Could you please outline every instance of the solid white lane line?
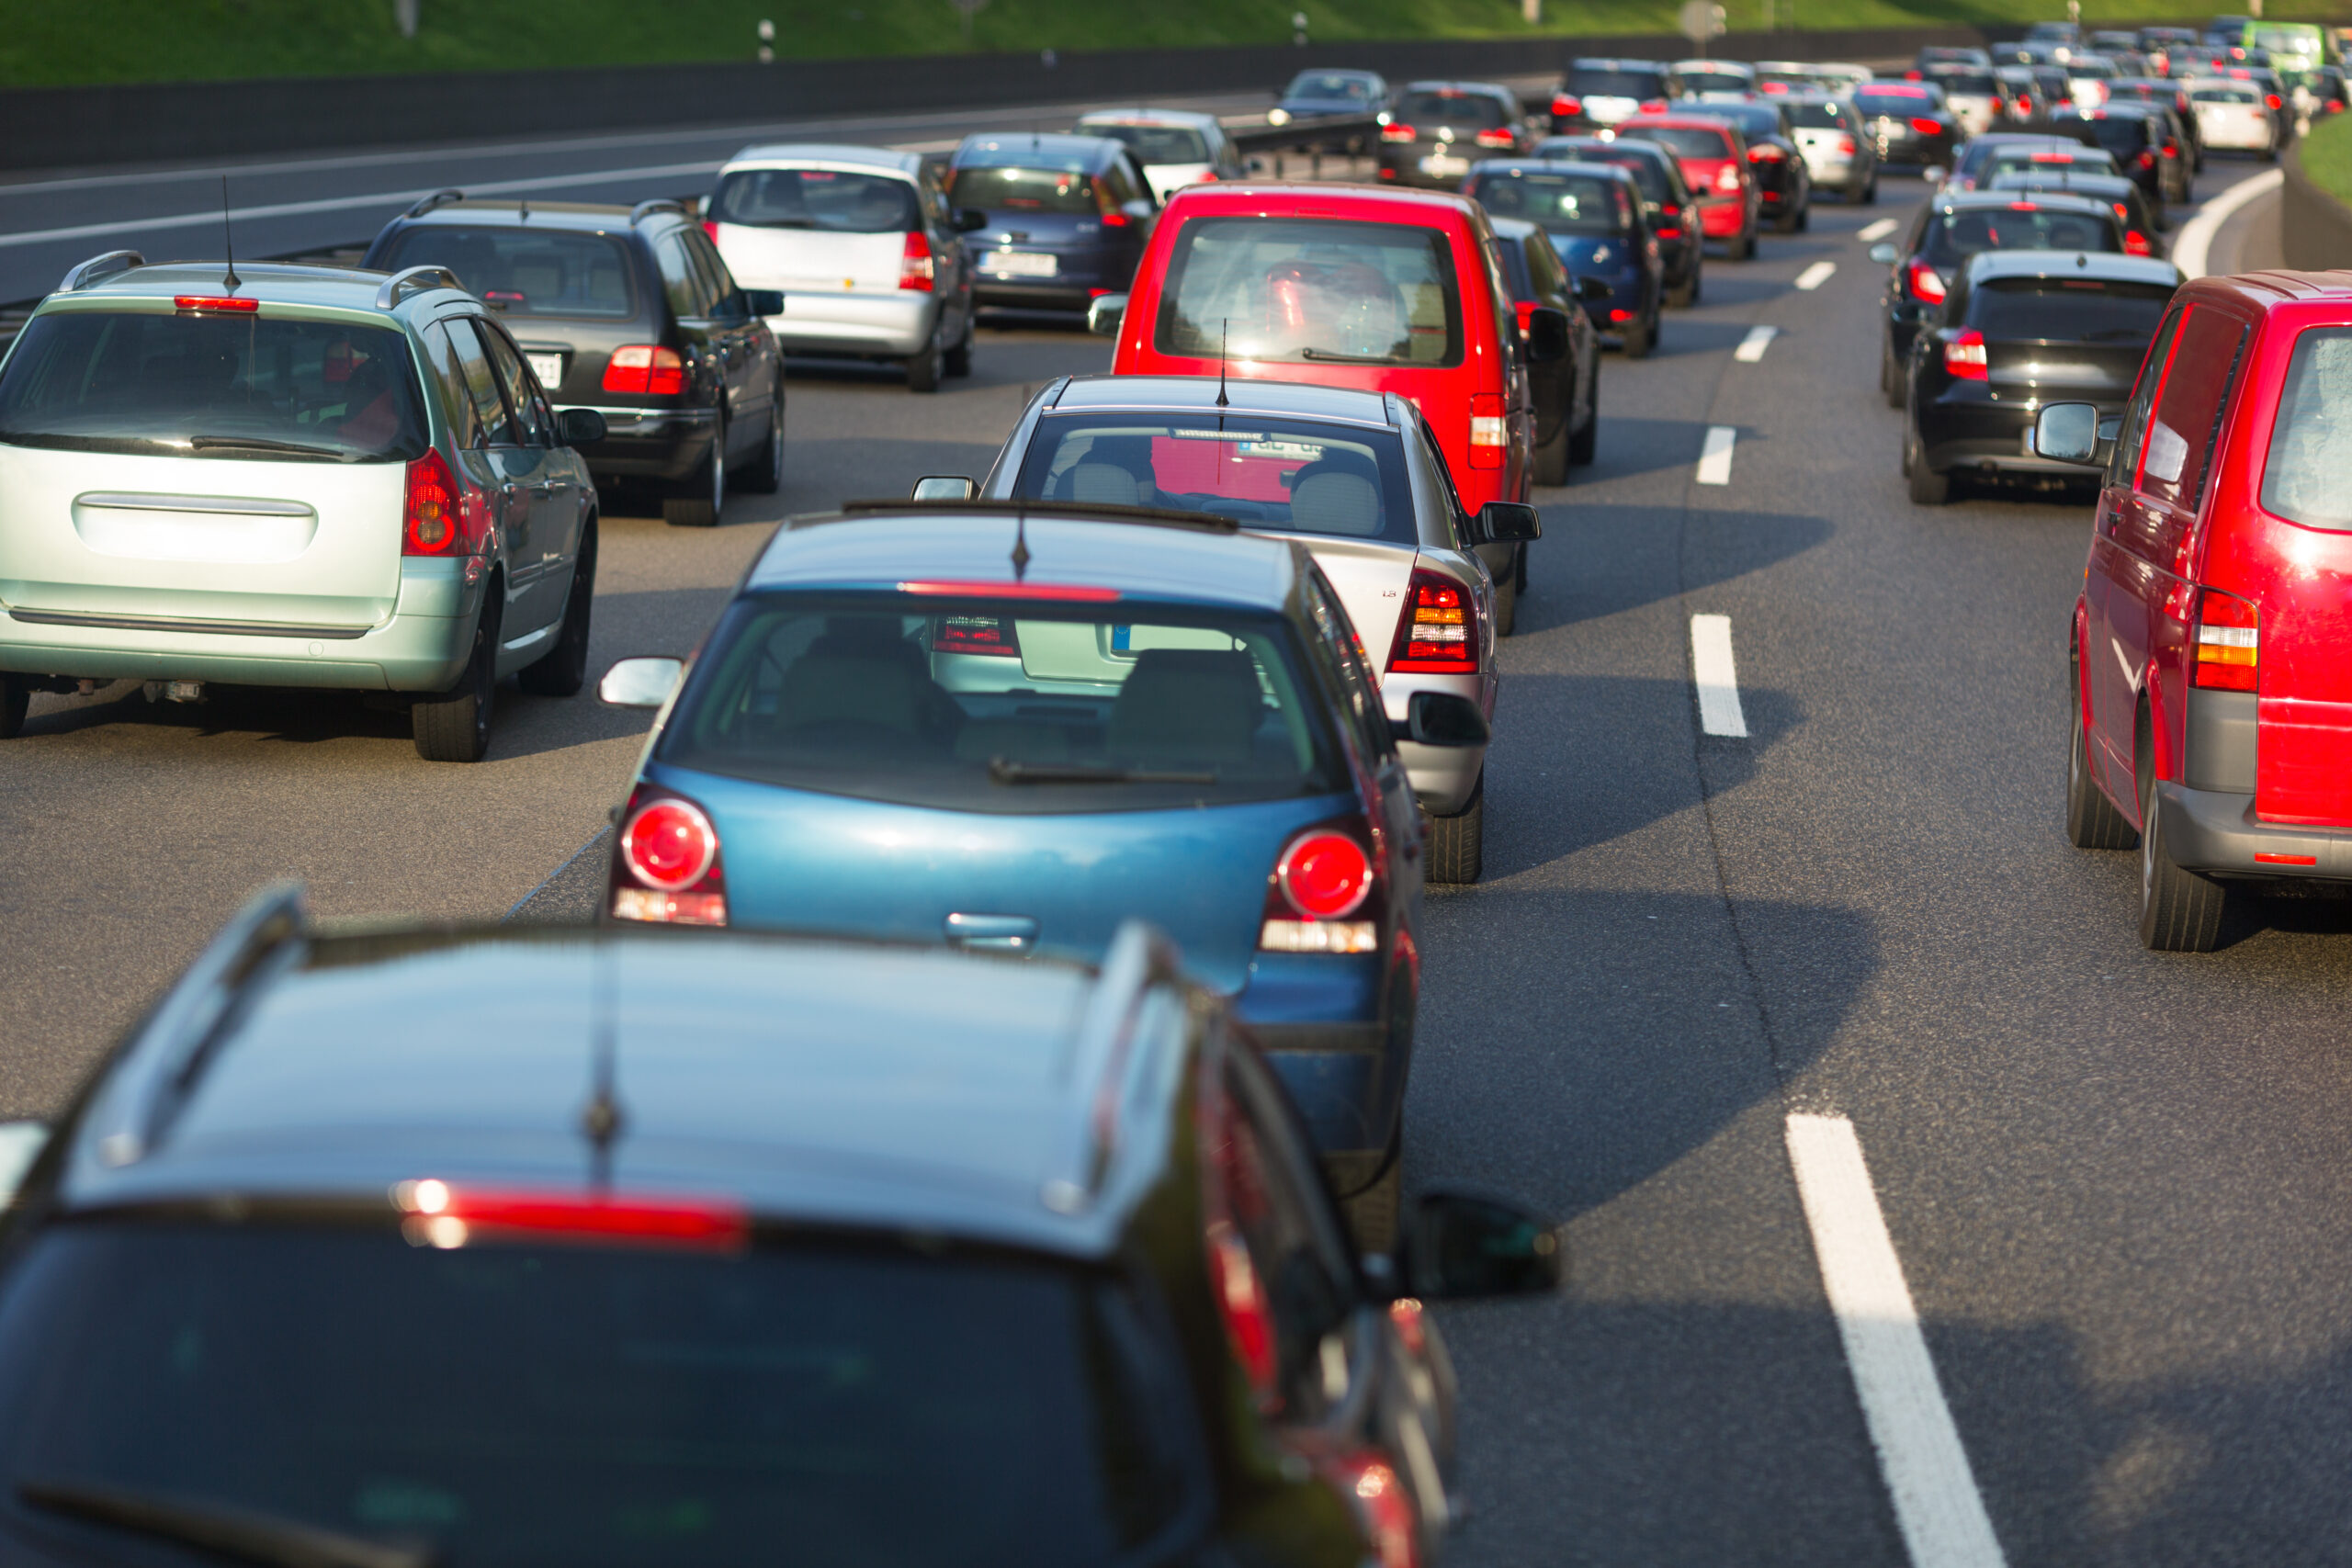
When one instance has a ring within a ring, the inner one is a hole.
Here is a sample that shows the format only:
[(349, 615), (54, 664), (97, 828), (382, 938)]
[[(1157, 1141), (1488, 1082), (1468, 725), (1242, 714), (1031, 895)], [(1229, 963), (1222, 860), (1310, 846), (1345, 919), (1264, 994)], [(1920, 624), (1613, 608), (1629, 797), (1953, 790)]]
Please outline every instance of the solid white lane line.
[(1898, 220), (1892, 218), (1877, 220), (1855, 231), (1857, 240), (1866, 244), (1891, 236), (1898, 227)]
[(1938, 1378), (1852, 1123), (1842, 1116), (1792, 1113), (1786, 1120), (1786, 1145), (1828, 1298), (1912, 1568), (2004, 1568), (2005, 1562)]
[(1780, 329), (1768, 325), (1758, 325), (1751, 328), (1735, 352), (1735, 359), (1739, 362), (1751, 364), (1762, 362), (1767, 348)]
[(1717, 425), (1708, 428), (1696, 474), (1696, 482), (1710, 485), (1728, 485), (1736, 436), (1735, 427)]
[(1691, 617), (1691, 649), (1693, 677), (1703, 734), (1745, 739), (1748, 734), (1739, 697), (1729, 617), (1719, 615), (1696, 615)]
[(2187, 277), (2205, 276), (2211, 245), (2222, 224), (2244, 207), (2281, 186), (2284, 171), (2273, 169), (2240, 183), (2211, 199), (2197, 215), (2182, 225), (2174, 243), (2172, 259)]
[(1819, 288), (1837, 270), (1837, 263), (1826, 260), (1815, 263), (1804, 269), (1794, 281), (1794, 287), (1801, 291), (1812, 291)]

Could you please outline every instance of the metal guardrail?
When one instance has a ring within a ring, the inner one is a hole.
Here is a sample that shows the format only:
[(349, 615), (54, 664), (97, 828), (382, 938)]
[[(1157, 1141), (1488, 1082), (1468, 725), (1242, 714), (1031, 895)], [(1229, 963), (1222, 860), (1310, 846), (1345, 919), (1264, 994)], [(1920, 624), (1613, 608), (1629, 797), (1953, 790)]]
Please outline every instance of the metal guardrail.
[(1272, 124), (1265, 115), (1252, 115), (1225, 121), (1227, 137), (1243, 152), (1344, 152), (1359, 153), (1369, 151), (1377, 139), (1378, 120), (1372, 115), (1348, 115), (1294, 118), (1282, 125)]

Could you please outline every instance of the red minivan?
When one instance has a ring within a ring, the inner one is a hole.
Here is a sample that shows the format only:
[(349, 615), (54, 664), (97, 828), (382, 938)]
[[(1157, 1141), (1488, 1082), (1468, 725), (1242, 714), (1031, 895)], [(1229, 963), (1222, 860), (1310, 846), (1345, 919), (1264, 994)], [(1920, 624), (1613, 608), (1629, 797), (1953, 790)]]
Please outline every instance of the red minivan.
[(1725, 243), (1731, 259), (1747, 260), (1754, 255), (1760, 225), (1761, 197), (1740, 130), (1723, 121), (1696, 112), (1685, 115), (1643, 112), (1622, 121), (1615, 131), (1618, 137), (1647, 141), (1664, 146), (1677, 160), (1698, 202), (1703, 239)]
[(1168, 200), (1126, 299), (1101, 301), (1091, 318), (1099, 331), (1117, 331), (1113, 374), (1216, 376), (1305, 382), (1402, 395), (1416, 403), (1438, 436), (1463, 502), (1474, 513), (1489, 501), (1528, 501), (1534, 413), (1522, 338), (1486, 215), (1476, 202), (1453, 194), (1303, 184), (1224, 184), (1183, 188)]
[(2192, 280), (2175, 298), (2144, 361), (2119, 430), (2098, 431), (2089, 404), (2052, 404), (2040, 414), (2035, 445), (2046, 456), (2104, 464), (2106, 472), (2070, 643), (2075, 716), (2066, 785), (2068, 836), (2084, 848), (2142, 849), (2141, 940), (2154, 950), (2211, 951), (2221, 932), (2225, 879), (2352, 879), (2352, 273), (2267, 273)]

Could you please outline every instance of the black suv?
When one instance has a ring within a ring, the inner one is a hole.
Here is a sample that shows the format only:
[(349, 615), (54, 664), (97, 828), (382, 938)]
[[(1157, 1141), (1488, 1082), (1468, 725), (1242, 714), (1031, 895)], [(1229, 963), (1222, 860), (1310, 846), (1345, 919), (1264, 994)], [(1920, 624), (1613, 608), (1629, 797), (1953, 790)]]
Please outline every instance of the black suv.
[(1669, 67), (1656, 61), (1581, 58), (1572, 61), (1552, 95), (1549, 109), (1550, 130), (1555, 134), (1570, 134), (1609, 128), (1637, 112), (1662, 110), (1679, 94)]
[(781, 482), (785, 408), (783, 359), (765, 320), (784, 309), (780, 293), (741, 289), (704, 231), (678, 202), (656, 200), (621, 206), (469, 200), (453, 189), (421, 200), (379, 232), (362, 265), (389, 272), (421, 265), (443, 265), (503, 317), (558, 408), (592, 407), (606, 421), (606, 439), (581, 450), (598, 483), (652, 481), (661, 491), (664, 518), (673, 525), (715, 525), (730, 479), (752, 492), (773, 493)]

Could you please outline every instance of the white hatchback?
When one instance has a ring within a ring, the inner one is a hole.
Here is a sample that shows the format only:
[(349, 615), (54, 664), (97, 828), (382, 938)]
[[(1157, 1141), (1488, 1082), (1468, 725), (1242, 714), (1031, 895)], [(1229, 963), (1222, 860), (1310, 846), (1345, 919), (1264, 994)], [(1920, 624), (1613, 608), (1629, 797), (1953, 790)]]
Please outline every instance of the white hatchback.
[(2257, 86), (2224, 78), (2202, 78), (2188, 84), (2200, 139), (2208, 149), (2253, 151), (2276, 157), (2279, 128)]
[(1248, 171), (1238, 152), (1216, 116), (1204, 113), (1148, 109), (1099, 110), (1083, 116), (1074, 128), (1074, 134), (1105, 137), (1125, 144), (1142, 165), (1155, 198), (1163, 201), (1172, 191), (1195, 183), (1242, 178)]

